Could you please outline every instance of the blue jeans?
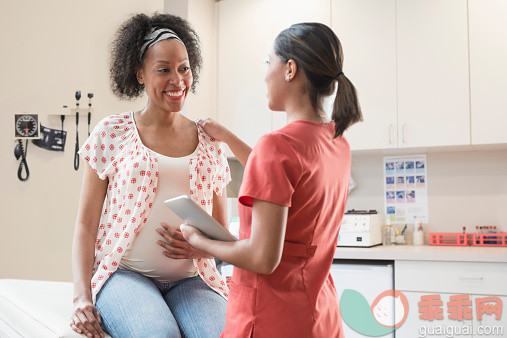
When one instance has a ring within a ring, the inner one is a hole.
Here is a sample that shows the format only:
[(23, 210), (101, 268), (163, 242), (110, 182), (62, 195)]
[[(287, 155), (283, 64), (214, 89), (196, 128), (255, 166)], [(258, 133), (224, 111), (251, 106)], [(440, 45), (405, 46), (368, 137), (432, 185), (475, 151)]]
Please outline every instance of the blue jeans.
[(102, 317), (104, 330), (114, 337), (204, 337), (208, 338), (219, 337), (225, 326), (226, 300), (209, 287), (205, 283), (199, 276), (193, 277), (170, 283), (162, 283), (133, 271), (119, 268), (106, 282), (97, 296), (96, 306)]

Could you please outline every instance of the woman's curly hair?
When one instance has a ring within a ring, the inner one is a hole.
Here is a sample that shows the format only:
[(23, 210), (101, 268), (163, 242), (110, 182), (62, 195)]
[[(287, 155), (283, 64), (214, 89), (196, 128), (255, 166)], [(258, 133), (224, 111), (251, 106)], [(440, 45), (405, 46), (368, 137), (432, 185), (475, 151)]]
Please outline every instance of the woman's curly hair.
[(133, 99), (141, 95), (144, 90), (144, 85), (138, 83), (136, 74), (138, 70), (142, 68), (143, 64), (139, 57), (145, 36), (150, 32), (152, 28), (168, 28), (174, 31), (185, 44), (189, 58), (189, 62), (193, 77), (193, 83), (191, 89), (195, 94), (195, 86), (198, 82), (202, 61), (200, 49), (200, 42), (196, 33), (187, 21), (177, 16), (166, 14), (155, 13), (152, 17), (142, 14), (138, 14), (133, 16), (121, 25), (116, 34), (111, 46), (110, 76), (112, 92), (122, 99)]

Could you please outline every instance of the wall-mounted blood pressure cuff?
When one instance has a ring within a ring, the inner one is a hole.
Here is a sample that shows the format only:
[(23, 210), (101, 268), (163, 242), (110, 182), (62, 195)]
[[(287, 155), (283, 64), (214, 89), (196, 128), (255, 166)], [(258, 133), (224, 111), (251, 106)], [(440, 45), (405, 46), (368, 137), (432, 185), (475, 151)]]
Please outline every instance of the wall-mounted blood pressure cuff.
[(43, 136), (39, 139), (32, 140), (32, 143), (39, 147), (49, 150), (56, 151), (64, 151), (66, 139), (67, 132), (62, 130), (54, 129), (45, 127), (41, 125), (40, 128), (41, 136)]

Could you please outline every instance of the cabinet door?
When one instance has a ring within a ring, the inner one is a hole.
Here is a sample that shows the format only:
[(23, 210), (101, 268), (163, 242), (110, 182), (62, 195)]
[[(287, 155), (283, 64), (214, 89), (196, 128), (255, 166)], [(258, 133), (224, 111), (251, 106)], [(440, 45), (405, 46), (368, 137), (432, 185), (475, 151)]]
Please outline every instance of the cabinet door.
[(470, 144), (469, 74), (468, 67), (467, 0), (397, 0), (398, 97), (398, 123), (399, 147), (437, 146)]
[(362, 109), (364, 120), (351, 127), (345, 134), (353, 150), (388, 148), (397, 147), (396, 77), (396, 17), (395, 0), (332, 0), (332, 27), (342, 44), (344, 55), (344, 72), (357, 89), (359, 101)]
[[(454, 333), (458, 332), (462, 334), (447, 335), (451, 337), (472, 338), (472, 319), (459, 321), (450, 319), (447, 304), (453, 294), (439, 293), (426, 293), (406, 291), (401, 290), (407, 298), (409, 306), (408, 313), (406, 319), (400, 327), (395, 332), (395, 337), (446, 337), (447, 331), (452, 329)], [(419, 305), (422, 296), (431, 296), (429, 295), (440, 296), (442, 319), (433, 318), (433, 320), (420, 318)]]
[(469, 0), (470, 50), (471, 121), (472, 139), (472, 144), (507, 143), (507, 68), (505, 64), (507, 57), (507, 19), (507, 0)]
[[(343, 261), (334, 261), (331, 267), (330, 273), (333, 279), (339, 300), (345, 289), (351, 289), (360, 292), (371, 306), (378, 295), (387, 290), (393, 289), (393, 268), (392, 264), (382, 265), (374, 264), (360, 264)], [(361, 338), (366, 336), (357, 332), (350, 327), (343, 320), (343, 333), (346, 338)], [(388, 338), (395, 337), (392, 332), (381, 337)]]
[(253, 147), (261, 136), (285, 125), (285, 112), (271, 112), (268, 108), (264, 78), (267, 69), (265, 63), (267, 56), (275, 38), (280, 31), (295, 23), (306, 21), (321, 22), (330, 25), (329, 0), (306, 1), (302, 0), (260, 0), (256, 1), (246, 0), (232, 0), (228, 1), (219, 1), (218, 6), (218, 95), (217, 117), (219, 121), (234, 132), (248, 144)]
[(481, 320), (478, 320), (476, 303), (476, 299), (486, 297), (488, 297), (483, 295), (472, 295), (473, 305), (473, 317), (474, 337), (494, 337), (503, 338), (507, 337), (507, 316), (505, 311), (507, 304), (507, 297), (503, 296), (498, 296), (501, 300), (503, 304), (503, 309), (500, 319), (497, 320), (494, 313), (490, 314), (483, 314)]

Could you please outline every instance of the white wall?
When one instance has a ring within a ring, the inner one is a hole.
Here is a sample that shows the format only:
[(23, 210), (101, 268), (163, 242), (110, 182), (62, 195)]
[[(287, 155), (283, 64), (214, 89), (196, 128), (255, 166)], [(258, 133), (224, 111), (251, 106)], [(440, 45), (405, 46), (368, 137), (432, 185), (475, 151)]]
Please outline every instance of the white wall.
[[(75, 118), (66, 118), (65, 128), (68, 132), (65, 153), (57, 153), (40, 149), (29, 143), (28, 150), (28, 163), (31, 173), (30, 179), (24, 183), (18, 181), (16, 175), (19, 162), (13, 157), (14, 141), (13, 123), (14, 114), (22, 112), (37, 113), (43, 125), (60, 129), (60, 117), (48, 117), (48, 114), (59, 113), (59, 108), (64, 104), (74, 105), (74, 90), (82, 90), (83, 98), (80, 105), (87, 107), (86, 92), (93, 92), (95, 112), (92, 118), (92, 126), (102, 118), (110, 114), (140, 108), (145, 104), (143, 99), (131, 102), (121, 102), (114, 97), (109, 88), (108, 70), (109, 52), (108, 46), (118, 25), (132, 14), (140, 12), (151, 13), (163, 10), (164, 0), (139, 1), (135, 0), (109, 0), (69, 1), (65, 0), (33, 1), (0, 1), (0, 39), (2, 46), (0, 53), (0, 152), (3, 156), (3, 164), (0, 168), (0, 206), (2, 218), (0, 225), (0, 278), (15, 278), (57, 280), (71, 280), (71, 246), (84, 162), (76, 173), (73, 168), (75, 129)], [(79, 136), (81, 145), (87, 136), (86, 116), (80, 118)]]
[[(461, 232), (464, 225), (469, 233), (475, 230), (475, 226), (494, 226), (501, 227), (503, 231), (507, 231), (507, 150), (486, 150), (476, 151), (437, 152), (427, 153), (427, 167), (429, 223), (425, 225), (425, 232)], [(352, 175), (357, 183), (357, 187), (350, 193), (348, 202), (347, 209), (375, 209), (383, 212), (384, 208), (383, 195), (383, 154), (352, 154)]]
[[(216, 48), (217, 44), (217, 40), (215, 16), (215, 0), (189, 0), (188, 15), (187, 19), (192, 25), (198, 34), (201, 42), (201, 52), (203, 60), (202, 69), (201, 68), (199, 83), (196, 89), (196, 95), (190, 96), (184, 110), (186, 115), (191, 119), (209, 117), (216, 118), (216, 103), (217, 62), (216, 58), (217, 54)], [(169, 12), (167, 6), (165, 11)]]
[(216, 50), (217, 42), (215, 8), (216, 7), (215, 0), (164, 0), (164, 8), (166, 13), (177, 15), (188, 20), (193, 28), (197, 33), (199, 37), (201, 45), (202, 67), (199, 76), (199, 82), (196, 88), (196, 93), (188, 97), (183, 110), (183, 114), (191, 119), (204, 118), (208, 117), (212, 118), (216, 118), (216, 63)]

